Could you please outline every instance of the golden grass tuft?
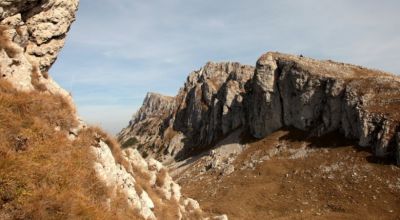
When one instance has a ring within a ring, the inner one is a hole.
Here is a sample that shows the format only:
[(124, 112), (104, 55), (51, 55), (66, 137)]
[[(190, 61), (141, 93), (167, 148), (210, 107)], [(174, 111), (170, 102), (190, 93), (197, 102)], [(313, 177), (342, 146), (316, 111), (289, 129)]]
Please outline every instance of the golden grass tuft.
[[(75, 141), (68, 140), (67, 135), (69, 129), (77, 125), (74, 115), (74, 111), (62, 97), (39, 92), (18, 92), (7, 82), (0, 80), (0, 144), (0, 194), (0, 219), (139, 219), (135, 211), (130, 209), (125, 199), (115, 199), (110, 205), (106, 202), (110, 195), (109, 189), (99, 180), (93, 168), (94, 155), (90, 152), (90, 146), (96, 142), (90, 132), (81, 134)], [(55, 127), (59, 127), (61, 131), (56, 131)]]
[(38, 67), (37, 66), (33, 66), (32, 72), (31, 75), (31, 83), (37, 91), (46, 91), (47, 89), (47, 88), (44, 84), (40, 82), (40, 72)]
[(18, 49), (13, 46), (11, 41), (4, 31), (7, 31), (9, 29), (8, 27), (4, 25), (0, 25), (0, 50), (4, 50), (6, 52), (7, 56), (11, 58), (15, 58), (18, 53)]

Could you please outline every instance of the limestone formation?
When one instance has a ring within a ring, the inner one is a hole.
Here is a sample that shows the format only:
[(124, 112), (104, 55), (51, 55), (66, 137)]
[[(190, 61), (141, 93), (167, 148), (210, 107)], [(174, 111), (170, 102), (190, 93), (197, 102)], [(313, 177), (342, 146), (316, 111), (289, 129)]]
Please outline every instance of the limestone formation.
[[(399, 105), (400, 89), (400, 78), (393, 75), (356, 66), (328, 61), (319, 61), (307, 58), (275, 53), (268, 53), (259, 59), (252, 85), (253, 91), (250, 92), (249, 101), (249, 127), (252, 134), (259, 138), (264, 137), (282, 126), (292, 127), (309, 132), (313, 135), (319, 136), (334, 131), (341, 131), (347, 138), (358, 139), (360, 146), (372, 146), (376, 156), (382, 157), (393, 153), (395, 137), (394, 135), (399, 124), (399, 116), (395, 108)], [(270, 97), (261, 102), (259, 97)], [(271, 83), (272, 77), (275, 82)]]
[(0, 0), (0, 68), (1, 78), (8, 80), (18, 89), (28, 91), (34, 89), (46, 90), (51, 93), (61, 95), (72, 101), (68, 93), (54, 82), (48, 74), (48, 70), (55, 61), (58, 54), (64, 45), (65, 38), (72, 22), (75, 20), (75, 15), (78, 5), (78, 0), (49, 0), (45, 1), (35, 0), (16, 0), (12, 1), (8, 0)]
[[(175, 159), (184, 159), (209, 148), (220, 139), (227, 136), (236, 129), (241, 128), (257, 138), (262, 138), (283, 127), (291, 127), (309, 132), (311, 136), (319, 136), (332, 132), (340, 132), (347, 138), (358, 140), (360, 146), (371, 147), (377, 157), (393, 156), (397, 148), (395, 135), (399, 130), (400, 115), (398, 111), (400, 96), (400, 78), (391, 74), (358, 66), (330, 61), (320, 61), (304, 57), (271, 52), (264, 55), (258, 60), (255, 68), (234, 63), (209, 63), (203, 68), (190, 74), (185, 84), (173, 101), (176, 108), (158, 112), (156, 121), (161, 125), (156, 132), (147, 132), (155, 129), (140, 121), (134, 120), (119, 134), (122, 142), (131, 137), (141, 140), (137, 146), (140, 151), (158, 158), (165, 162)], [(145, 104), (140, 111), (146, 111)]]
[[(180, 191), (180, 186), (173, 181), (161, 163), (153, 159), (146, 162), (137, 151), (132, 149), (127, 149), (123, 152), (122, 159), (126, 162), (127, 166), (123, 166), (120, 162), (116, 161), (114, 156), (111, 151), (109, 146), (104, 142), (100, 140), (97, 146), (92, 146), (92, 151), (96, 154), (97, 160), (94, 165), (95, 170), (100, 179), (105, 182), (107, 186), (111, 188), (114, 196), (118, 193), (123, 193), (127, 197), (127, 201), (133, 209), (137, 210), (140, 215), (145, 219), (157, 219), (155, 212), (156, 206), (165, 206), (176, 210), (168, 210), (173, 213), (177, 213), (177, 219), (190, 219), (196, 213), (202, 213), (200, 207), (196, 201), (192, 199), (183, 197)], [(140, 187), (138, 180), (147, 182), (140, 184), (145, 184), (159, 194), (148, 192)], [(148, 175), (148, 179), (144, 178), (140, 179), (140, 175)], [(171, 204), (180, 204), (171, 207)]]
[[(134, 137), (140, 141), (137, 145), (139, 150), (164, 161), (173, 159), (175, 157), (181, 157), (193, 150), (193, 146), (205, 146), (210, 145), (231, 132), (241, 127), (245, 124), (244, 97), (246, 90), (246, 84), (255, 72), (253, 67), (236, 63), (215, 63), (209, 62), (201, 69), (193, 72), (189, 75), (185, 84), (176, 97), (163, 97), (164, 102), (152, 101), (152, 99), (158, 100), (160, 96), (147, 96), (141, 108), (131, 121), (128, 127), (120, 132), (119, 137), (121, 144)], [(156, 102), (162, 105), (167, 103), (167, 107), (162, 107), (147, 109), (151, 102)], [(139, 120), (143, 112), (153, 112), (143, 119)], [(161, 109), (168, 109), (166, 112)]]
[[(20, 91), (30, 91), (35, 90), (65, 97), (70, 102), (71, 106), (74, 106), (71, 96), (55, 82), (51, 78), (48, 74), (48, 70), (55, 61), (64, 44), (65, 39), (70, 26), (75, 19), (75, 15), (78, 5), (78, 0), (0, 0), (0, 79), (8, 81)], [(157, 209), (168, 213), (158, 213), (167, 216), (173, 216), (177, 219), (201, 219), (202, 212), (197, 201), (181, 196), (180, 187), (171, 177), (161, 163), (153, 159), (145, 161), (136, 150), (127, 149), (120, 155), (114, 155), (109, 145), (103, 139), (96, 137), (97, 143), (92, 146), (87, 146), (97, 158), (93, 163), (93, 169), (101, 181), (110, 189), (111, 193), (108, 203), (109, 204), (121, 194), (126, 198), (126, 203), (144, 219), (156, 219), (163, 218), (157, 215)], [(173, 102), (169, 103), (173, 98), (163, 98), (156, 94), (149, 94), (147, 105), (143, 112), (138, 113), (136, 123), (158, 115), (155, 114), (161, 112), (160, 118), (171, 112), (174, 107)], [(69, 131), (68, 138), (72, 141), (78, 137), (81, 131), (88, 128), (81, 120), (79, 126)], [(55, 127), (54, 130), (60, 130), (60, 127)]]

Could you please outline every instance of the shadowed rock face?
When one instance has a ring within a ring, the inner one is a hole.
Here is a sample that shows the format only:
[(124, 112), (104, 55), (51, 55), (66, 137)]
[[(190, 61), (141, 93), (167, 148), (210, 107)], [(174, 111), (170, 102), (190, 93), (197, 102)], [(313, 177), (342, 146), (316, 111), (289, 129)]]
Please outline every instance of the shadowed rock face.
[[(156, 113), (151, 110), (145, 110), (149, 104), (148, 95), (142, 107), (131, 121), (128, 127), (119, 134), (119, 138), (122, 143), (126, 142), (129, 138), (136, 137), (139, 141), (138, 149), (146, 154), (151, 155), (164, 160), (169, 160), (175, 157), (183, 158), (194, 150), (198, 150), (200, 146), (206, 146), (212, 144), (220, 138), (241, 127), (245, 124), (244, 97), (246, 92), (245, 85), (254, 74), (254, 68), (250, 66), (242, 65), (238, 63), (214, 63), (210, 62), (198, 71), (194, 71), (189, 75), (183, 88), (181, 88), (177, 96), (172, 99), (164, 97), (163, 100), (168, 99), (167, 111), (163, 111), (164, 107), (158, 107)], [(142, 112), (153, 112), (152, 116), (140, 121), (137, 116), (142, 114)]]
[[(257, 64), (256, 72), (252, 84), (253, 89), (249, 97), (249, 127), (251, 132), (255, 137), (262, 138), (278, 128), (284, 126), (297, 128), (301, 130), (308, 131), (313, 135), (317, 136), (338, 130), (348, 138), (359, 139), (359, 146), (372, 146), (376, 156), (385, 156), (393, 152), (395, 141), (395, 133), (399, 125), (399, 115), (396, 110), (400, 103), (400, 82), (399, 78), (389, 74), (360, 67), (326, 61), (319, 61), (287, 55), (274, 53), (268, 53), (260, 58)], [(263, 100), (259, 100), (261, 96)]]
[[(345, 137), (358, 140), (360, 146), (371, 146), (376, 156), (381, 157), (394, 154), (396, 147), (395, 135), (399, 128), (400, 113), (396, 110), (400, 105), (400, 78), (394, 75), (353, 65), (319, 60), (278, 53), (267, 53), (258, 60), (255, 68), (234, 63), (209, 63), (200, 70), (190, 74), (184, 86), (175, 98), (175, 110), (158, 112), (158, 123), (164, 125), (156, 132), (151, 132), (154, 128), (139, 122), (131, 121), (130, 125), (119, 134), (122, 141), (130, 137), (136, 137), (141, 140), (139, 150), (163, 160), (186, 158), (194, 152), (200, 151), (240, 127), (244, 128), (257, 138), (262, 138), (283, 127), (292, 127), (305, 131), (309, 131), (311, 135), (318, 136), (339, 130)], [(134, 131), (140, 129), (140, 133)]]

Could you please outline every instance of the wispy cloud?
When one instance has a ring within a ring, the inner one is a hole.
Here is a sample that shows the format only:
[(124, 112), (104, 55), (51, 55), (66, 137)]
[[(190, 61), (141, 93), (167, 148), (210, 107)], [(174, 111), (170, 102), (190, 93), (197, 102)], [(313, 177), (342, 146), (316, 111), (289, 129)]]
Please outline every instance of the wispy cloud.
[[(248, 1), (235, 0), (227, 1), (205, 0), (201, 1), (191, 0), (146, 1), (136, 0), (98, 0), (81, 2), (78, 18), (71, 31), (65, 48), (51, 71), (56, 80), (73, 93), (78, 106), (84, 116), (103, 124), (107, 128), (114, 131), (126, 125), (131, 115), (141, 103), (146, 91), (155, 91), (174, 95), (190, 71), (197, 69), (209, 60), (220, 61), (231, 60), (253, 65), (257, 58), (266, 51), (279, 51), (353, 63), (400, 73), (400, 64), (397, 59), (400, 49), (400, 17), (399, 11), (400, 2), (396, 0), (377, 1), (373, 0), (340, 0), (332, 1), (310, 0), (291, 1), (287, 0), (277, 1), (254, 0)], [(127, 113), (115, 115), (114, 112), (130, 112), (129, 117)], [(101, 110), (105, 113), (88, 114)]]

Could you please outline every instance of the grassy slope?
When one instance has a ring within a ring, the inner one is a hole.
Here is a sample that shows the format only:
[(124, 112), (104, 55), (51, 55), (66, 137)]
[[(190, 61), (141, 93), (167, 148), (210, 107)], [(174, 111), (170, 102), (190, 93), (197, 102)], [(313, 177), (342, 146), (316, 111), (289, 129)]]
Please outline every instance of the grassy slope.
[[(94, 141), (93, 129), (89, 129), (81, 134), (78, 139), (72, 142), (67, 139), (68, 130), (76, 124), (73, 117), (74, 113), (70, 106), (60, 97), (38, 92), (24, 93), (15, 91), (8, 83), (0, 80), (0, 219), (116, 219), (134, 219), (138, 217), (134, 214), (129, 212), (124, 200), (115, 200), (115, 204), (111, 204), (111, 209), (107, 208), (106, 200), (109, 196), (108, 190), (97, 178), (92, 167), (94, 159), (88, 148)], [(56, 127), (60, 127), (60, 131), (56, 131)]]

